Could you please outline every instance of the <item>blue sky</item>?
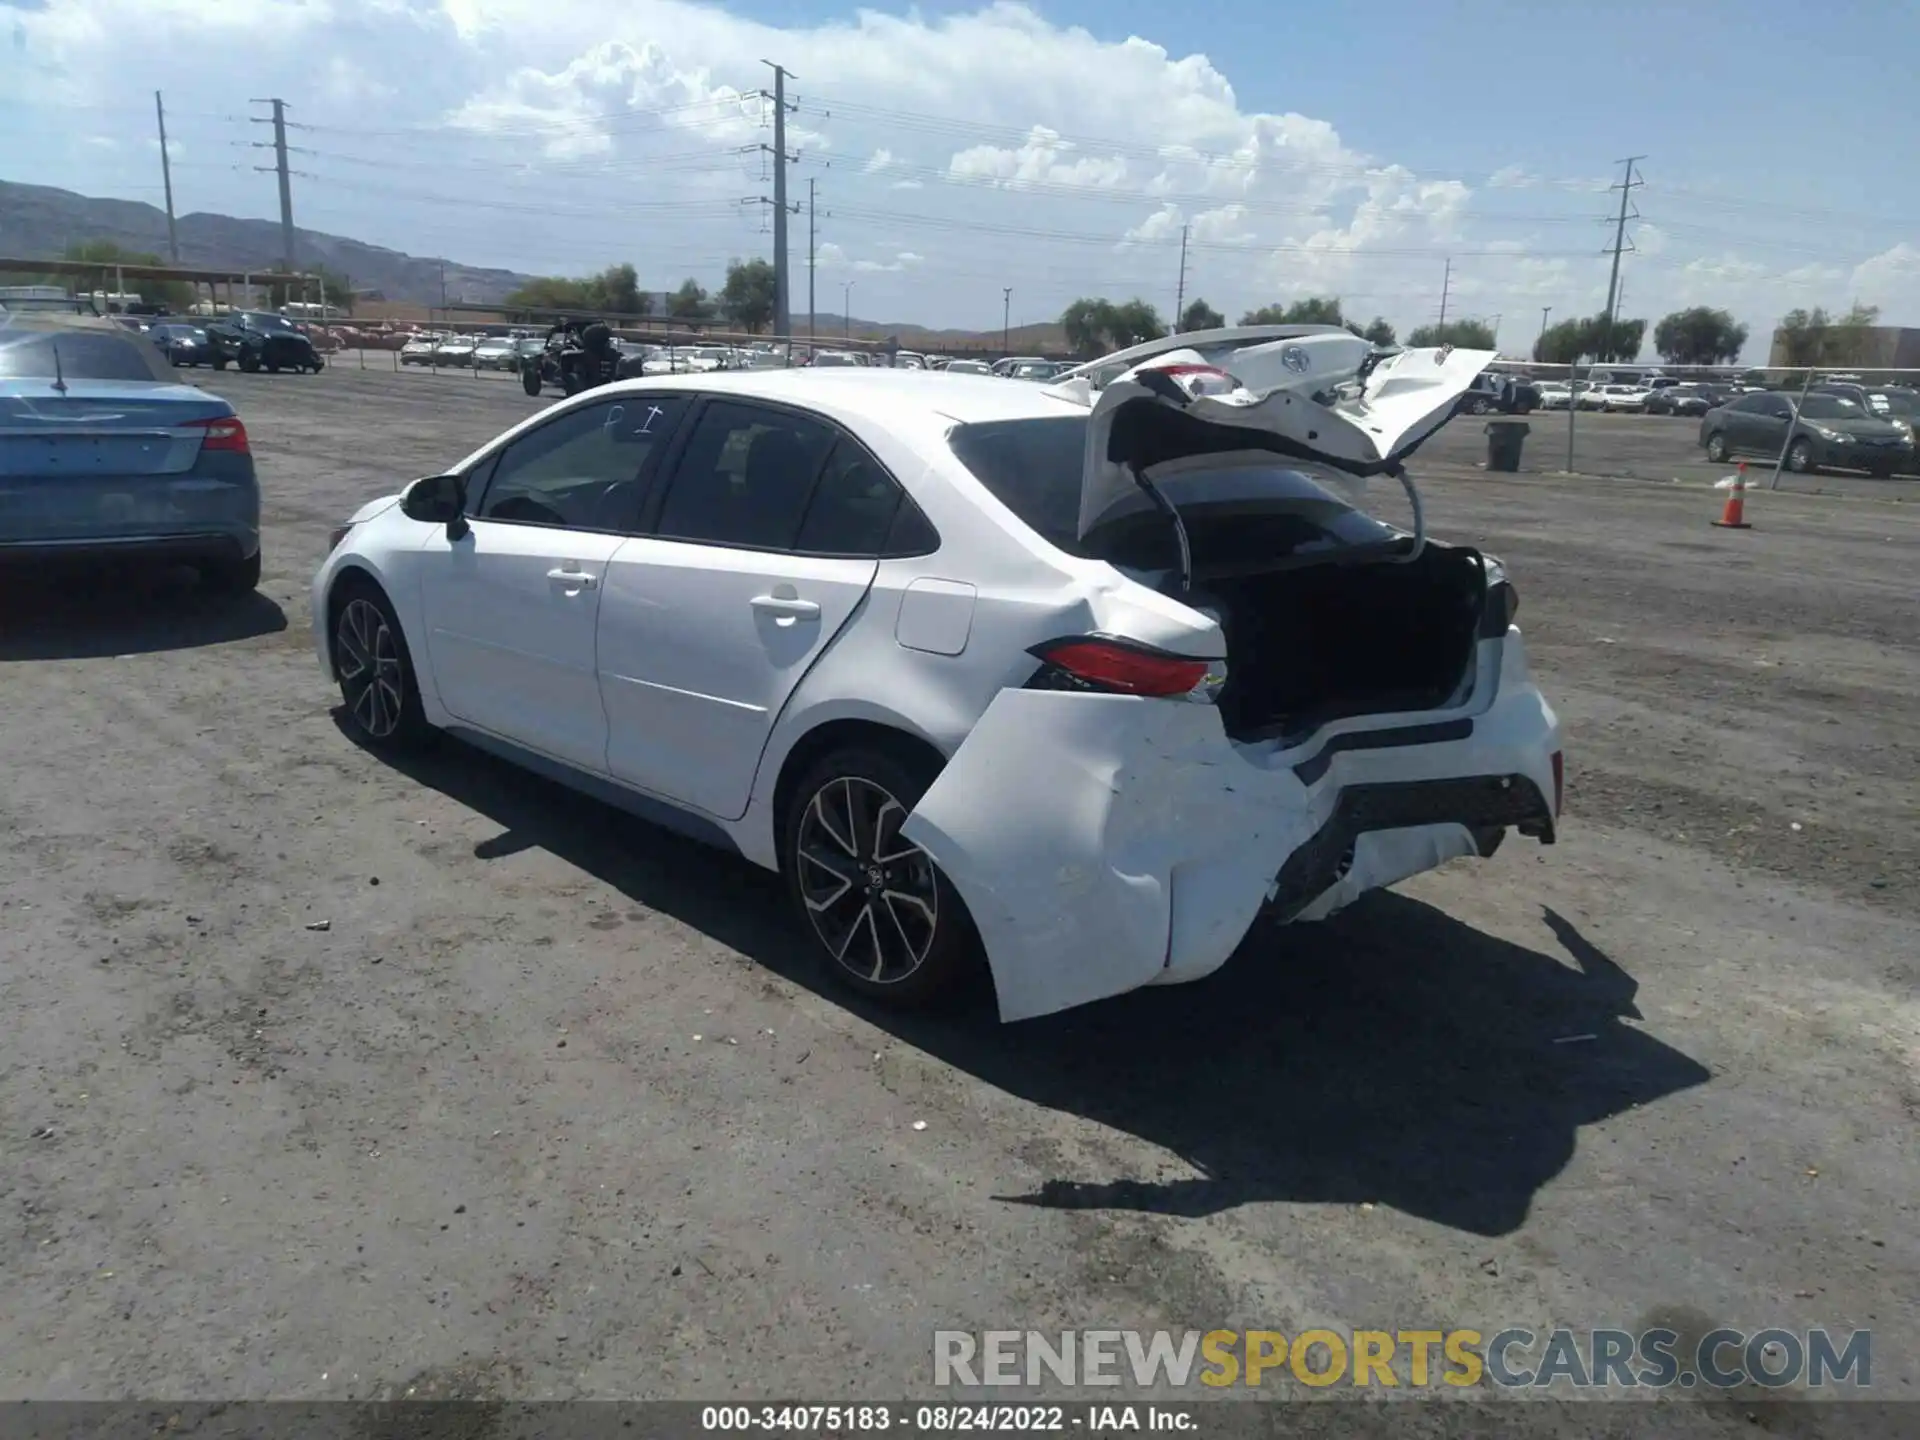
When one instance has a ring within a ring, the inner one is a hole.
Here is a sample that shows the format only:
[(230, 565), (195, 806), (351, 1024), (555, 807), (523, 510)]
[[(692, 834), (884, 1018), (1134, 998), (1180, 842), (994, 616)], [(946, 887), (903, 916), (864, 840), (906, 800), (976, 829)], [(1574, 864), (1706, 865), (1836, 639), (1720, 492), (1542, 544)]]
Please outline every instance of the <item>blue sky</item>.
[[(1132, 0), (854, 7), (797, 0), (43, 0), (0, 0), (0, 177), (157, 202), (149, 91), (168, 91), (178, 208), (274, 216), (272, 178), (254, 173), (247, 97), (282, 94), (297, 121), (296, 222), (423, 254), (534, 271), (576, 272), (631, 259), (656, 289), (690, 274), (713, 284), (731, 255), (767, 254), (762, 56), (794, 69), (794, 196), (819, 192), (819, 309), (939, 325), (996, 325), (1008, 285), (1015, 322), (1053, 316), (1076, 294), (1143, 295), (1167, 313), (1182, 292), (1228, 311), (1320, 292), (1406, 328), (1434, 317), (1450, 256), (1449, 314), (1500, 318), (1503, 345), (1523, 349), (1548, 305), (1557, 317), (1599, 308), (1618, 158), (1645, 153), (1625, 282), (1625, 313), (1652, 317), (1691, 302), (1729, 307), (1761, 338), (1787, 308), (1867, 301), (1889, 320), (1920, 324), (1920, 189), (1913, 170), (1920, 7), (1886, 0), (1806, 6), (1771, 0), (1614, 0), (1604, 7), (1483, 0), (1188, 6)], [(796, 218), (792, 246), (803, 265), (807, 223)], [(1184, 292), (1178, 264), (1181, 227), (1190, 237)]]

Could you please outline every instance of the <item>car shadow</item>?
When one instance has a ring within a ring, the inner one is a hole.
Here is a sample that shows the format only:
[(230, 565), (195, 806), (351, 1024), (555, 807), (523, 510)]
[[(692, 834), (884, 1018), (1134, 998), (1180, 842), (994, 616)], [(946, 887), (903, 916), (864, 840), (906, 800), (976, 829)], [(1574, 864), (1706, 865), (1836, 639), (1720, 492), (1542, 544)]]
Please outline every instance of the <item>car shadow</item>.
[(1039, 1105), (1089, 1118), (1179, 1155), (1196, 1174), (1180, 1179), (1062, 1173), (1002, 1202), (1067, 1210), (1125, 1210), (1195, 1218), (1258, 1203), (1375, 1203), (1476, 1235), (1506, 1235), (1524, 1224), (1534, 1194), (1572, 1158), (1580, 1129), (1709, 1080), (1704, 1066), (1635, 1026), (1637, 983), (1559, 912), (1543, 911), (1563, 956), (1493, 937), (1411, 897), (1382, 891), (1323, 924), (1257, 928), (1222, 972), (1197, 984), (1145, 990), (1041, 1020), (999, 1025), (983, 987), (940, 1014), (898, 1014), (848, 993), (821, 972), (790, 914), (778, 878), (449, 740), (435, 751), (389, 763), (501, 825), (502, 833), (474, 847), (481, 860), (541, 847), (644, 906), (670, 916), (968, 1074)]
[(263, 594), (220, 595), (204, 590), (190, 570), (122, 573), (106, 568), (90, 568), (81, 575), (25, 574), (0, 578), (0, 661), (96, 658), (187, 649), (241, 640), (285, 630), (289, 621), (279, 605)]

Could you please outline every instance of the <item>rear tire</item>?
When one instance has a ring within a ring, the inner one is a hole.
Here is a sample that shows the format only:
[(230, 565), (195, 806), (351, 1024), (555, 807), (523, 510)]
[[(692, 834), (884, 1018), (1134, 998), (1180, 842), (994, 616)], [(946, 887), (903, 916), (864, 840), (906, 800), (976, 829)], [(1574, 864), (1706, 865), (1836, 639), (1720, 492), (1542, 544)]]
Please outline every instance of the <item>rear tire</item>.
[(1724, 434), (1717, 431), (1708, 436), (1705, 448), (1707, 458), (1710, 463), (1719, 464), (1726, 463), (1730, 457), (1730, 451)]
[(260, 582), (262, 567), (262, 554), (257, 549), (253, 555), (242, 561), (209, 563), (200, 567), (200, 574), (203, 587), (216, 594), (234, 596), (250, 593), (256, 590)]
[(243, 351), (238, 361), (239, 367), (245, 373), (257, 373), (261, 367), (261, 362), (258, 356)]
[(782, 819), (782, 868), (797, 915), (825, 969), (839, 982), (864, 995), (905, 1007), (922, 1007), (946, 995), (972, 968), (978, 956), (978, 941), (963, 902), (929, 856), (897, 833), (900, 824), (929, 788), (938, 771), (928, 761), (872, 745), (852, 745), (831, 752), (806, 770)]
[(386, 596), (373, 581), (352, 575), (337, 585), (329, 608), (330, 648), (335, 676), (340, 685), (347, 721), (355, 737), (370, 748), (398, 752), (415, 750), (430, 742), (436, 732), (424, 716), (414, 669), (402, 629)]
[(211, 362), (212, 368), (217, 371), (224, 371), (227, 367), (228, 362), (224, 357), (214, 358)]
[(541, 378), (538, 371), (531, 369), (523, 370), (522, 377), (523, 389), (528, 396), (537, 397), (541, 393), (542, 385)]

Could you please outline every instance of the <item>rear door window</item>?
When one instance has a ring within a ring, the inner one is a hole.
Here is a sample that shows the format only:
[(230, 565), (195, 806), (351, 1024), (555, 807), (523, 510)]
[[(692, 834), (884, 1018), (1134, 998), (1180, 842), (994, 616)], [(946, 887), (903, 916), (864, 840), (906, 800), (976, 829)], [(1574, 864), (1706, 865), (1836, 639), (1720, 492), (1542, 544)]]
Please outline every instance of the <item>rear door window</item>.
[(828, 424), (787, 411), (731, 401), (712, 401), (701, 412), (671, 479), (655, 529), (660, 538), (760, 549), (792, 548), (822, 467), (837, 437)]

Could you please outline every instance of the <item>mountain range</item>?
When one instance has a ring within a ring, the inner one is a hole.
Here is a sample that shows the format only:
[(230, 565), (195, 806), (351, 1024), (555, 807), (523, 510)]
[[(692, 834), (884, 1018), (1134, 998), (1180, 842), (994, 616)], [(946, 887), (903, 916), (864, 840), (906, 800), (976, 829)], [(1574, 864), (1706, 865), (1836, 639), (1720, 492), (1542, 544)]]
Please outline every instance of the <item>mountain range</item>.
[[(16, 259), (54, 259), (72, 244), (99, 239), (165, 257), (169, 249), (165, 211), (144, 202), (89, 197), (57, 188), (0, 181), (0, 256)], [(444, 293), (484, 304), (502, 299), (532, 277), (508, 270), (475, 267), (437, 258), (423, 258), (346, 237), (295, 227), (297, 261), (346, 276), (357, 291), (373, 290), (392, 300), (438, 305)], [(278, 264), (282, 253), (281, 229), (276, 222), (195, 211), (176, 218), (180, 263), (183, 267), (265, 272)]]
[[(168, 235), (165, 211), (144, 202), (86, 196), (59, 188), (0, 181), (0, 258), (18, 260), (57, 259), (70, 244), (106, 240), (133, 250), (167, 256)], [(377, 292), (386, 302), (423, 307), (439, 306), (445, 296), (477, 304), (494, 304), (535, 277), (506, 269), (476, 267), (440, 257), (420, 257), (339, 235), (295, 227), (296, 262), (347, 277), (356, 292)], [(278, 222), (195, 211), (175, 218), (182, 267), (265, 273), (279, 264), (283, 242)], [(896, 335), (907, 348), (938, 348), (939, 341), (1000, 340), (999, 331), (930, 330), (915, 324), (821, 315), (814, 327), (823, 340), (840, 333), (869, 338)], [(1061, 343), (1057, 324), (1016, 328), (1008, 338), (1015, 350), (1051, 349)], [(794, 316), (795, 333), (807, 332), (805, 317)]]

